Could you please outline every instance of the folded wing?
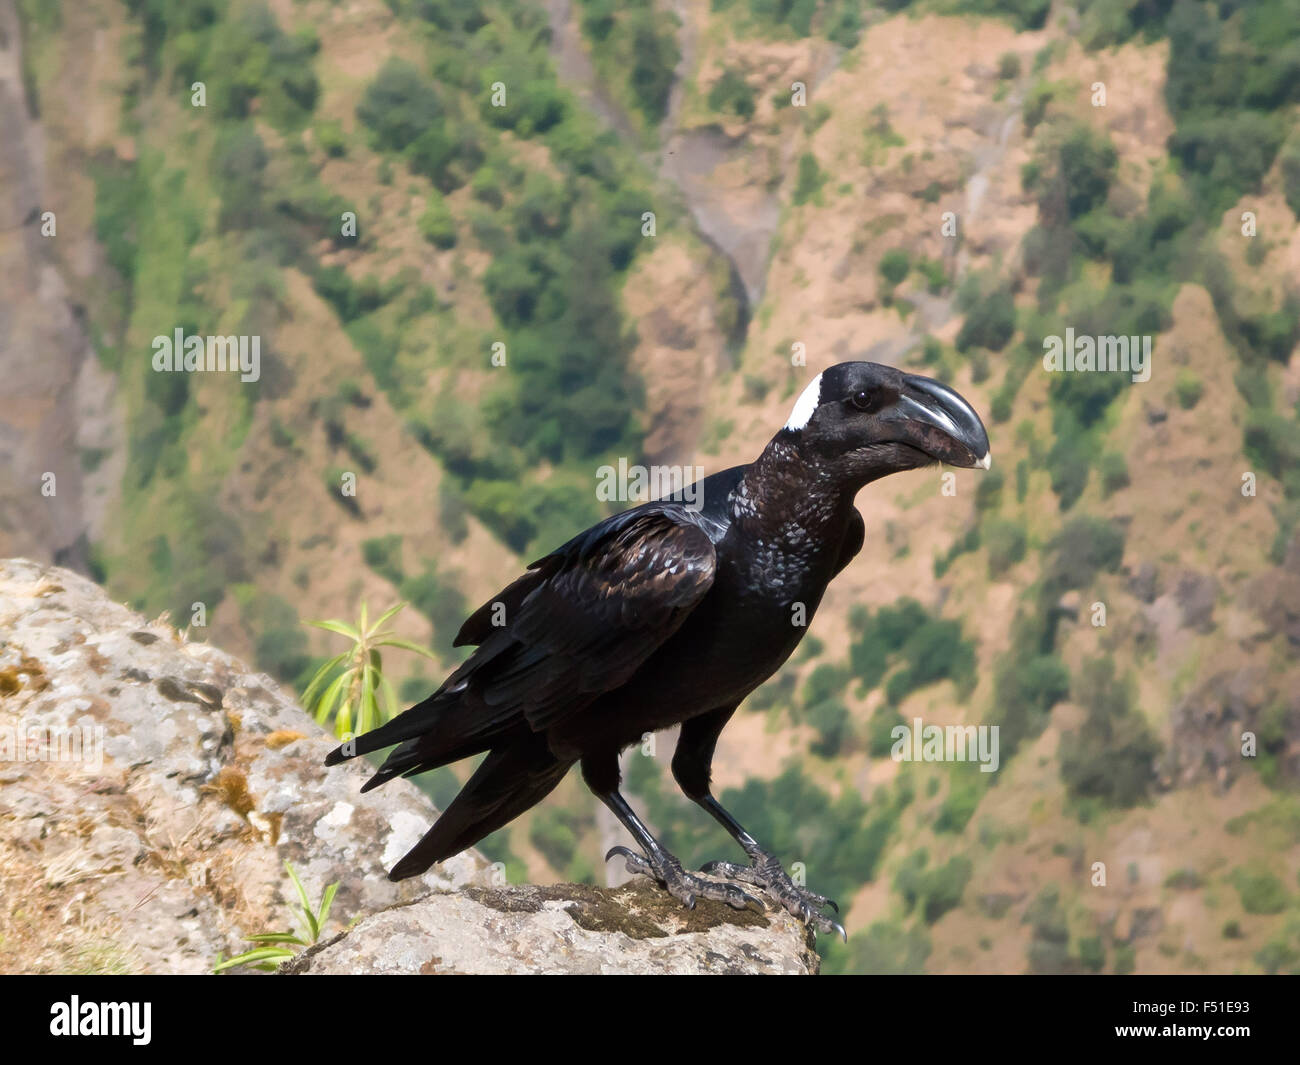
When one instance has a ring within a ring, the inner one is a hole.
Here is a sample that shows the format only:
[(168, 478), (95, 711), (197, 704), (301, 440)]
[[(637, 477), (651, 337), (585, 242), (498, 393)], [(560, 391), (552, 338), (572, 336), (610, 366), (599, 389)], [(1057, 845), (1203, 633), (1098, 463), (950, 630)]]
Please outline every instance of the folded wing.
[(459, 632), (456, 644), (477, 643), (477, 649), (431, 697), (329, 757), (334, 761), (401, 742), (366, 788), (398, 775), (418, 773), (490, 748), (500, 736), (524, 729), (541, 733), (592, 703), (598, 696), (618, 688), (677, 630), (713, 584), (716, 561), (713, 545), (694, 512), (680, 505), (664, 504), (629, 511), (606, 520), (530, 566), (528, 572), (474, 612)]

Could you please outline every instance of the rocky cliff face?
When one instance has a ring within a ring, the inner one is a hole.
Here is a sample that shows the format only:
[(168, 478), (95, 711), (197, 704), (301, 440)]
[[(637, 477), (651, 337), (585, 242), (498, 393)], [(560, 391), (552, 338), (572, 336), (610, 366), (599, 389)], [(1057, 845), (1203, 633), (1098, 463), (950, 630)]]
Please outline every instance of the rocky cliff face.
[(705, 905), (688, 914), (650, 888), (514, 887), (475, 853), (462, 854), (418, 879), (393, 885), (384, 873), (437, 816), (431, 802), (410, 783), (399, 780), (362, 797), (366, 768), (353, 763), (327, 771), (321, 763), (333, 740), (269, 679), (221, 651), (109, 601), (98, 586), (66, 570), (8, 559), (0, 567), (0, 972), (209, 972), (219, 957), (247, 950), (246, 935), (285, 928), (293, 890), (282, 865), (291, 862), (314, 901), (333, 882), (339, 885), (323, 944), (291, 967), (302, 972), (811, 972), (818, 964), (799, 925), (783, 914), (768, 918)]

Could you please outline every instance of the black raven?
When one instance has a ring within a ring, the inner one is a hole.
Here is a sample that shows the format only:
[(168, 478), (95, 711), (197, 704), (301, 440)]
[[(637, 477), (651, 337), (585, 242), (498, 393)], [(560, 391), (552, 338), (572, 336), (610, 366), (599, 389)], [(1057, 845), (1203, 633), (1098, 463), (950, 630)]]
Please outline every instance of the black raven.
[[(843, 930), (820, 912), (830, 901), (795, 884), (780, 864), (710, 794), (710, 766), (719, 734), (744, 698), (775, 673), (797, 646), (829, 583), (861, 549), (866, 527), (853, 499), (861, 487), (891, 473), (935, 464), (990, 467), (987, 432), (969, 402), (939, 382), (868, 362), (845, 362), (826, 369), (801, 393), (788, 420), (755, 461), (705, 478), (698, 506), (670, 500), (652, 501), (605, 519), (541, 559), (465, 621), (454, 643), (478, 647), (435, 693), (386, 724), (331, 751), (327, 765), (399, 743), (363, 790), (488, 751), (471, 778), (426, 835), (390, 872), (393, 881), (413, 876), (469, 847), (542, 800), (577, 761), (590, 788), (632, 834), (642, 853), (616, 846), (632, 871), (651, 875), (688, 907), (699, 896), (743, 906), (757, 902), (741, 885), (758, 887), (821, 930)], [(682, 725), (671, 769), (683, 792), (721, 823), (744, 850), (750, 864), (710, 863), (721, 881), (691, 874), (654, 838), (620, 793), (619, 753), (653, 731)]]

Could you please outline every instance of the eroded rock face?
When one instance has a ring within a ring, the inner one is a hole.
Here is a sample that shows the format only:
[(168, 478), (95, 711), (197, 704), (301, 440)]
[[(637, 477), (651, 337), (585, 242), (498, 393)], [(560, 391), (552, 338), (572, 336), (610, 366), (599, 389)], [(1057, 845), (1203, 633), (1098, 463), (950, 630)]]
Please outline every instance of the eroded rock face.
[(785, 912), (766, 916), (702, 899), (690, 912), (668, 895), (645, 882), (610, 889), (568, 884), (543, 887), (469, 888), (457, 894), (438, 894), (365, 918), (350, 930), (298, 957), (283, 970), (299, 974), (383, 973), (392, 974), (814, 974), (820, 963), (805, 929)]
[[(366, 767), (354, 763), (328, 770), (321, 763), (334, 742), (269, 678), (210, 645), (184, 641), (169, 625), (154, 623), (107, 599), (101, 588), (69, 571), (11, 559), (0, 566), (0, 969), (42, 971), (84, 967), (114, 971), (209, 972), (218, 956), (246, 950), (244, 935), (285, 928), (291, 887), (282, 863), (291, 861), (314, 900), (330, 882), (340, 883), (333, 911), (342, 922), (437, 889), (451, 889), (472, 881), (486, 866), (474, 853), (461, 855), (414, 881), (392, 884), (384, 872), (437, 817), (428, 799), (407, 781), (360, 797)], [(27, 760), (58, 753), (69, 753), (81, 743), (80, 761)]]
[(465, 853), (412, 880), (391, 884), (384, 873), (427, 829), (438, 813), (416, 786), (400, 779), (362, 797), (367, 767), (355, 762), (326, 770), (322, 760), (335, 741), (271, 680), (213, 646), (187, 641), (166, 623), (152, 622), (107, 598), (102, 589), (72, 572), (21, 560), (0, 560), (0, 972), (209, 973), (219, 958), (249, 949), (245, 936), (289, 927), (289, 905), (297, 898), (283, 866), (291, 861), (314, 902), (331, 882), (339, 885), (325, 937), (360, 918), (352, 932), (299, 964), (309, 972), (713, 971), (806, 972), (816, 968), (800, 926), (782, 913), (770, 918), (701, 902), (692, 914), (654, 889), (490, 887), (493, 872), (476, 852)]

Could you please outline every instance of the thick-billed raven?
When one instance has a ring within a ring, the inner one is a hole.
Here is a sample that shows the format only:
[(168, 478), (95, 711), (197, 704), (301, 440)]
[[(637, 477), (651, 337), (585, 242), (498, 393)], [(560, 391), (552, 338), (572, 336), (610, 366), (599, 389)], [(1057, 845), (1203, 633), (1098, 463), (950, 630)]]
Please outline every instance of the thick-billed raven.
[[(330, 752), (328, 764), (398, 744), (362, 790), (488, 751), (477, 770), (427, 834), (388, 874), (393, 881), (416, 875), (481, 840), (542, 800), (577, 761), (588, 784), (633, 836), (641, 852), (615, 847), (631, 870), (652, 876), (688, 907), (700, 896), (743, 906), (756, 902), (743, 886), (757, 887), (820, 930), (843, 930), (820, 911), (830, 901), (794, 883), (776, 857), (759, 845), (710, 793), (710, 769), (717, 738), (740, 703), (780, 667), (799, 644), (828, 584), (862, 548), (866, 526), (853, 501), (861, 487), (888, 474), (941, 462), (960, 467), (990, 467), (989, 440), (979, 416), (959, 394), (934, 380), (867, 362), (845, 362), (821, 372), (799, 396), (789, 419), (754, 462), (706, 477), (699, 506), (659, 499), (604, 519), (540, 560), (464, 622), (454, 644), (478, 647), (435, 693), (386, 724)], [(722, 881), (688, 873), (648, 830), (620, 793), (619, 753), (653, 731), (681, 724), (671, 771), (684, 793), (721, 823), (749, 857), (748, 866), (717, 862), (705, 867)]]

